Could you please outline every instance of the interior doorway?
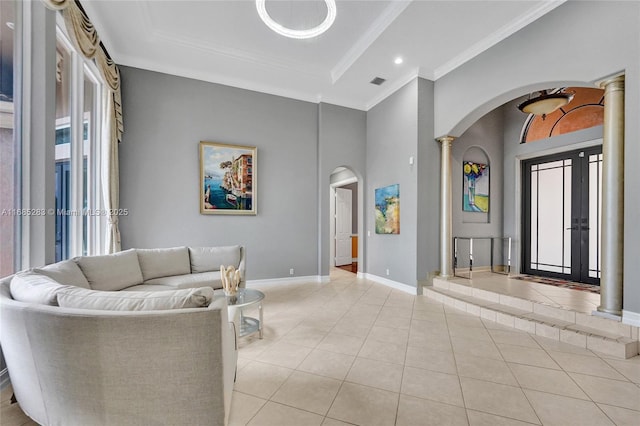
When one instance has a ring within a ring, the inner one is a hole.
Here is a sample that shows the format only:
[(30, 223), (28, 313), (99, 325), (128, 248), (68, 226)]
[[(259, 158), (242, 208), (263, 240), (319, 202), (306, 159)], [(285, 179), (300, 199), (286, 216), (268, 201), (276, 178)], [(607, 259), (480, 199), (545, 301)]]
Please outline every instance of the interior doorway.
[(602, 172), (602, 146), (571, 151), (527, 160), (523, 162), (523, 208), (523, 270), (525, 274), (544, 276), (591, 284), (600, 285), (600, 259)]
[(357, 176), (350, 169), (343, 167), (336, 168), (330, 178), (330, 263), (332, 267), (338, 267), (357, 274), (358, 268), (359, 248), (360, 244), (358, 234), (360, 211), (358, 199), (360, 190)]

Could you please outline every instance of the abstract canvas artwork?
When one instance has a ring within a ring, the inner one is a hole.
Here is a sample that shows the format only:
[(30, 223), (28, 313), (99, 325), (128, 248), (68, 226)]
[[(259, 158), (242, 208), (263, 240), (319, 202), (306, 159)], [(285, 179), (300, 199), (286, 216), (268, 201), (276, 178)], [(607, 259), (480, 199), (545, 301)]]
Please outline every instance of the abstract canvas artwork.
[(489, 212), (489, 166), (485, 164), (476, 163), (468, 161), (463, 161), (463, 211), (474, 212)]
[(400, 228), (399, 184), (395, 184), (386, 187), (375, 189), (375, 232), (378, 234), (400, 234)]

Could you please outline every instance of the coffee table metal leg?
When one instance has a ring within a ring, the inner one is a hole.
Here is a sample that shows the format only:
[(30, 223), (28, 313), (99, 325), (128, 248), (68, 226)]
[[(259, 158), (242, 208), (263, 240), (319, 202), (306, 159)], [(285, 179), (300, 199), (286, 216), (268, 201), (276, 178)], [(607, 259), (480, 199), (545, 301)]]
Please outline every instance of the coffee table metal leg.
[(258, 305), (259, 317), (259, 336), (261, 340), (263, 337), (263, 312), (262, 303), (261, 301)]

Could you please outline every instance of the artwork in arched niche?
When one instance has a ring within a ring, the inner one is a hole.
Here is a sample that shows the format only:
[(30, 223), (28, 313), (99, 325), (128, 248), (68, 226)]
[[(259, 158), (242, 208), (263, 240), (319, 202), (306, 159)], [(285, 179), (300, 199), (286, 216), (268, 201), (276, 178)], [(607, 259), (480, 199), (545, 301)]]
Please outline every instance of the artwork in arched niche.
[(563, 91), (575, 94), (570, 103), (549, 114), (544, 117), (536, 115), (532, 115), (526, 120), (522, 137), (521, 143), (527, 143), (604, 124), (603, 123), (604, 113), (604, 90), (596, 88), (576, 87), (568, 87)]
[(463, 175), (463, 194), (462, 201), (463, 211), (468, 212), (473, 212), (488, 213), (490, 204), (489, 165), (488, 159), (483, 150), (479, 148), (471, 147), (465, 153), (463, 157), (462, 171)]

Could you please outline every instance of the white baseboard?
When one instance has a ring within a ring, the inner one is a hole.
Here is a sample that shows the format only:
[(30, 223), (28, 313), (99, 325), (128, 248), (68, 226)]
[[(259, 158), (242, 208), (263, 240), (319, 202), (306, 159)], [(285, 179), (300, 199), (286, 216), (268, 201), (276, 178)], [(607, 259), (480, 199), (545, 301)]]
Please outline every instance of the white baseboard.
[(409, 285), (391, 280), (371, 274), (365, 273), (363, 277), (370, 280), (384, 285), (407, 293), (413, 295), (417, 295), (417, 288)]
[(622, 313), (622, 323), (630, 325), (637, 327), (640, 327), (640, 313), (639, 313), (623, 310)]
[(366, 277), (366, 273), (365, 273), (358, 271), (357, 274), (357, 278), (361, 279), (365, 279)]
[(265, 279), (257, 280), (247, 280), (246, 283), (248, 286), (257, 285), (261, 285), (284, 284), (282, 283), (291, 284), (296, 284), (312, 282), (318, 282), (322, 283), (329, 282), (329, 276), (313, 275), (315, 276), (286, 277), (280, 278)]

